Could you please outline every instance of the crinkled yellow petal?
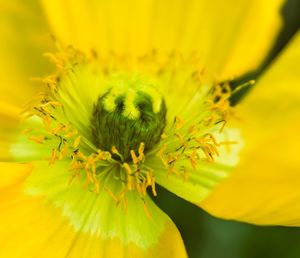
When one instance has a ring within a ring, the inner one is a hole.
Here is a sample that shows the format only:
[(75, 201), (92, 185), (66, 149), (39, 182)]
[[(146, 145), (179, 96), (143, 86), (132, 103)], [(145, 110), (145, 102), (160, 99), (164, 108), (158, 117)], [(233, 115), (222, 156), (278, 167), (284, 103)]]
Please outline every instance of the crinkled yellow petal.
[(43, 0), (45, 12), (56, 36), (66, 44), (72, 44), (89, 52), (93, 49), (104, 55), (110, 52), (140, 55), (147, 53), (154, 48), (163, 52), (179, 51), (188, 54), (196, 50), (200, 57), (205, 68), (205, 72), (210, 78), (225, 79), (240, 75), (258, 66), (265, 56), (271, 46), (280, 26), (279, 12), (284, 0), (268, 0), (264, 1), (256, 0), (230, 0), (226, 1), (220, 0), (207, 1), (203, 0), (185, 1), (181, 0), (169, 1), (156, 1), (152, 0), (140, 1), (136, 0), (90, 1), (75, 1)]
[[(0, 163), (0, 171), (4, 174), (17, 174), (11, 178), (16, 178), (15, 183), (6, 180), (6, 187), (0, 189), (0, 238), (1, 244), (0, 257), (55, 257), (102, 258), (153, 257), (173, 257), (177, 258), (186, 257), (186, 252), (179, 233), (176, 227), (166, 215), (160, 216), (162, 212), (157, 208), (148, 210), (155, 216), (146, 220), (147, 212), (140, 213), (140, 204), (129, 201), (128, 212), (116, 206), (112, 198), (104, 192), (98, 194), (89, 192), (81, 185), (81, 189), (75, 185), (75, 191), (65, 180), (64, 176), (59, 176), (61, 165), (50, 166), (45, 163), (34, 163), (34, 173), (20, 181), (20, 168), (15, 165), (4, 165)], [(149, 225), (160, 232), (157, 239), (149, 244), (139, 245), (146, 238), (153, 239), (156, 235), (146, 235), (154, 231), (149, 229)], [(110, 236), (104, 237), (105, 232), (99, 232), (99, 228), (103, 227), (107, 224)], [(32, 185), (38, 178), (42, 178), (43, 174), (49, 181), (42, 181), (40, 185)], [(132, 231), (132, 222), (136, 224), (134, 228), (140, 232), (139, 236)], [(122, 228), (123, 239), (118, 237), (118, 228)], [(46, 196), (34, 195), (44, 189)], [(135, 237), (137, 237), (135, 243), (131, 241), (124, 241)], [(155, 225), (161, 225), (162, 220), (164, 227), (157, 229)], [(85, 207), (80, 213), (76, 213), (80, 207)], [(99, 210), (108, 212), (104, 214), (98, 214)], [(68, 203), (72, 193), (74, 200)], [(99, 206), (96, 200), (103, 198)], [(53, 172), (54, 176), (46, 173)], [(119, 217), (120, 213), (125, 216)], [(37, 171), (39, 175), (34, 175)], [(79, 194), (74, 193), (79, 190)], [(49, 193), (53, 193), (49, 198)], [(66, 206), (61, 206), (62, 202)], [(81, 217), (86, 219), (81, 221)], [(74, 221), (78, 222), (74, 226)]]
[(28, 0), (22, 1), (8, 1), (0, 0), (0, 29), (1, 33), (0, 48), (0, 88), (1, 92), (0, 101), (12, 104), (21, 107), (30, 100), (30, 98), (40, 90), (39, 84), (30, 78), (45, 76), (49, 70), (49, 63), (47, 59), (43, 57), (43, 53), (50, 50), (51, 41), (47, 27), (41, 14), (40, 8), (37, 2)]
[(245, 148), (242, 153), (241, 162), (231, 177), (217, 188), (208, 199), (201, 203), (201, 207), (213, 214), (222, 218), (233, 219), (259, 224), (274, 224), (294, 226), (300, 226), (300, 160), (299, 156), (300, 130), (300, 75), (299, 71), (300, 59), (300, 33), (298, 33), (285, 51), (257, 84), (255, 88), (240, 106), (240, 112), (243, 122), (242, 127), (245, 140)]

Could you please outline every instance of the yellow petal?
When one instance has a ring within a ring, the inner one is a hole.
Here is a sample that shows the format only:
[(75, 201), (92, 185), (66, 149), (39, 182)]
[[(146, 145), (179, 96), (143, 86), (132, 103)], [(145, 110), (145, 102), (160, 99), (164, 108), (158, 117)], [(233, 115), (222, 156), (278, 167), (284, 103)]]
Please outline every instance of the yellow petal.
[(33, 1), (8, 1), (0, 0), (0, 29), (1, 33), (0, 48), (0, 91), (1, 89), (0, 101), (9, 103), (21, 107), (30, 100), (33, 94), (36, 94), (41, 88), (38, 83), (32, 81), (29, 78), (45, 76), (49, 70), (49, 62), (43, 57), (43, 53), (50, 50), (51, 42), (50, 38), (47, 34), (49, 30), (46, 26), (42, 16), (40, 15), (41, 11), (37, 3)]
[(21, 181), (23, 181), (32, 169), (32, 166), (29, 164), (16, 164), (12, 163), (0, 162), (0, 191), (4, 190), (9, 187), (13, 186), (17, 184)]
[(10, 159), (11, 155), (10, 156), (9, 149), (11, 144), (16, 138), (17, 130), (17, 126), (19, 123), (19, 119), (18, 119), (20, 112), (21, 114), (21, 109), (15, 106), (10, 104), (4, 103), (0, 101), (0, 126), (1, 124), (0, 131), (0, 158), (2, 161)]
[(75, 1), (43, 0), (46, 14), (56, 36), (66, 44), (73, 44), (77, 47), (90, 51), (95, 48), (101, 55), (106, 54), (111, 50), (117, 53), (128, 53), (136, 55), (146, 54), (154, 48), (163, 52), (179, 51), (188, 54), (196, 50), (199, 54), (208, 77), (212, 78), (223, 79), (237, 76), (257, 67), (263, 59), (272, 44), (280, 26), (279, 11), (283, 0), (269, 0), (265, 1), (255, 0), (230, 0), (226, 1), (220, 0), (207, 1), (203, 0), (185, 1), (181, 0), (169, 1), (157, 1), (151, 0), (141, 1), (135, 0), (91, 1), (87, 2), (82, 0)]
[(201, 203), (201, 207), (213, 214), (220, 217), (245, 221), (258, 224), (274, 224), (294, 226), (300, 226), (300, 160), (299, 156), (300, 130), (300, 75), (299, 71), (300, 59), (300, 33), (298, 33), (285, 51), (257, 84), (253, 90), (241, 105), (240, 114), (243, 120), (242, 127), (246, 143), (241, 159), (241, 163), (231, 177), (217, 188), (208, 199)]
[[(0, 238), (1, 244), (0, 257), (51, 257), (61, 258), (65, 257), (80, 258), (112, 258), (143, 257), (147, 258), (158, 257), (172, 257), (177, 258), (186, 257), (185, 249), (176, 226), (168, 218), (164, 227), (159, 229), (162, 233), (157, 240), (147, 247), (142, 247), (136, 244), (144, 238), (141, 234), (136, 243), (131, 242), (125, 243), (115, 235), (115, 229), (119, 227), (123, 228), (122, 234), (128, 239), (132, 238), (133, 233), (128, 215), (121, 207), (117, 207), (111, 197), (102, 196), (104, 193), (89, 193), (85, 194), (84, 191), (89, 191), (81, 186), (82, 199), (76, 199), (77, 205), (86, 207), (81, 214), (71, 214), (73, 207), (67, 205), (62, 208), (59, 202), (55, 203), (43, 196), (37, 196), (29, 195), (25, 189), (29, 179), (23, 178), (12, 185), (6, 183), (7, 187), (0, 189)], [(92, 222), (100, 228), (106, 222), (110, 230), (109, 235), (105, 237), (95, 229), (85, 231), (90, 216), (95, 217), (100, 206), (90, 206), (96, 198), (105, 198), (103, 204), (108, 205), (109, 213), (100, 215), (106, 219)], [(51, 167), (43, 171), (39, 170), (39, 174), (43, 173), (51, 180), (51, 176), (46, 172), (53, 172), (56, 176), (50, 181), (40, 183), (49, 186), (47, 188), (56, 190), (63, 186), (65, 192), (55, 192), (56, 197), (60, 195), (59, 199), (64, 200), (72, 189), (73, 185), (68, 188), (67, 181), (60, 182), (57, 176), (59, 167)], [(148, 234), (147, 225), (139, 222), (146, 221), (140, 216), (146, 216), (146, 213), (140, 213), (139, 208), (128, 202), (131, 210), (136, 211), (136, 218), (132, 218), (144, 235)], [(81, 224), (75, 226), (70, 221), (70, 216), (74, 216), (76, 221), (83, 215), (86, 219)], [(0, 163), (0, 170), (4, 174), (15, 171), (13, 165), (5, 167)], [(162, 219), (156, 216), (147, 220), (155, 229), (156, 222)], [(46, 166), (36, 163), (33, 169)], [(120, 217), (116, 216), (116, 212), (125, 215)], [(154, 211), (155, 215), (163, 212)], [(40, 185), (32, 186), (38, 189)], [(86, 199), (87, 195), (93, 199)], [(133, 213), (128, 209), (129, 214)]]
[(0, 108), (0, 160), (10, 160), (10, 155), (8, 151), (11, 142), (15, 139), (16, 128), (21, 110), (41, 89), (42, 84), (30, 79), (34, 77), (39, 77), (47, 75), (49, 68), (49, 62), (43, 56), (43, 52), (49, 51), (51, 43), (50, 36), (46, 34), (49, 32), (42, 17), (38, 4), (28, 0), (22, 1), (8, 1), (0, 0), (0, 29), (1, 33), (0, 48)]

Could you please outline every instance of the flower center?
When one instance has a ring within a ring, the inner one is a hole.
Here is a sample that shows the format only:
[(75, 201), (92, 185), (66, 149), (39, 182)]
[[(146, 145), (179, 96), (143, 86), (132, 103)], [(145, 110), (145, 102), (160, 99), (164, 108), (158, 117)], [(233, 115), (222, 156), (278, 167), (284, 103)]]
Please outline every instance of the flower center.
[(163, 132), (166, 122), (166, 106), (163, 98), (157, 89), (157, 85), (140, 76), (117, 75), (108, 81), (108, 90), (98, 98), (94, 108), (91, 120), (91, 125), (95, 143), (101, 150), (110, 151), (114, 147), (126, 162), (131, 159), (130, 150), (137, 151), (141, 143), (145, 143), (145, 151), (152, 149), (159, 141)]
[[(42, 80), (49, 88), (49, 92), (38, 95), (30, 104), (24, 113), (24, 131), (25, 139), (20, 140), (21, 144), (12, 150), (17, 155), (29, 146), (30, 153), (34, 153), (38, 160), (48, 160), (51, 167), (66, 160), (71, 165), (66, 173), (71, 173), (69, 184), (79, 179), (89, 191), (99, 193), (105, 191), (119, 204), (127, 205), (127, 193), (135, 190), (143, 202), (148, 193), (147, 189), (151, 189), (154, 196), (157, 196), (155, 188), (156, 182), (169, 186), (169, 178), (180, 177), (185, 182), (189, 180), (201, 180), (198, 196), (205, 197), (220, 179), (225, 176), (232, 166), (223, 166), (224, 156), (237, 142), (228, 137), (228, 129), (224, 129), (233, 112), (229, 102), (231, 90), (228, 84), (215, 85), (203, 84), (198, 68), (195, 68), (194, 59), (186, 60), (179, 56), (170, 56), (162, 60), (154, 54), (135, 60), (114, 56), (107, 63), (97, 59), (87, 59), (79, 53), (73, 51), (52, 56), (57, 62), (58, 69), (57, 73)], [(222, 167), (224, 174), (214, 170)], [(32, 146), (32, 141), (38, 144)]]

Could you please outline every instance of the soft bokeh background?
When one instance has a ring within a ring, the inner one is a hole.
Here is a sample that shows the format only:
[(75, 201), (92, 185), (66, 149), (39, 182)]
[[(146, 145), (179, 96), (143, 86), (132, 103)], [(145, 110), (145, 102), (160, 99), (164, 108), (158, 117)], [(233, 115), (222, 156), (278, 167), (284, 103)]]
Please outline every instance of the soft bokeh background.
[[(300, 258), (300, 228), (274, 227), (261, 227), (247, 224), (221, 220), (214, 218), (193, 205), (186, 202), (163, 189), (159, 188), (159, 198), (157, 198), (157, 202), (162, 209), (168, 213), (175, 222), (181, 232), (187, 248), (190, 258)], [(277, 55), (300, 27), (300, 0), (289, 0), (282, 12), (284, 19), (284, 26), (280, 35), (272, 50), (262, 66), (257, 71), (233, 83), (236, 85), (253, 78), (258, 78), (270, 64)], [(233, 100), (234, 104), (247, 93), (242, 92), (239, 97)]]

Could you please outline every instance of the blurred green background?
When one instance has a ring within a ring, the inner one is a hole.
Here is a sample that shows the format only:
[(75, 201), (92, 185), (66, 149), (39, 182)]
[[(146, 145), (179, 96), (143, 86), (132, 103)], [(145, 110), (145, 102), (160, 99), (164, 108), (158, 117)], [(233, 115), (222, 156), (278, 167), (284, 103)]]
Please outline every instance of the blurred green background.
[[(156, 201), (161, 208), (173, 219), (180, 231), (183, 238), (190, 258), (300, 258), (300, 228), (276, 227), (263, 227), (229, 221), (220, 220), (213, 217), (191, 204), (181, 199), (161, 188), (158, 188), (159, 196)], [(233, 86), (250, 79), (257, 78), (266, 70), (272, 61), (285, 46), (295, 33), (300, 27), (300, 0), (289, 0), (282, 11), (284, 19), (284, 26), (273, 48), (262, 66), (256, 71), (241, 78), (233, 83)], [(238, 97), (233, 100), (234, 104), (248, 92), (244, 91)]]

